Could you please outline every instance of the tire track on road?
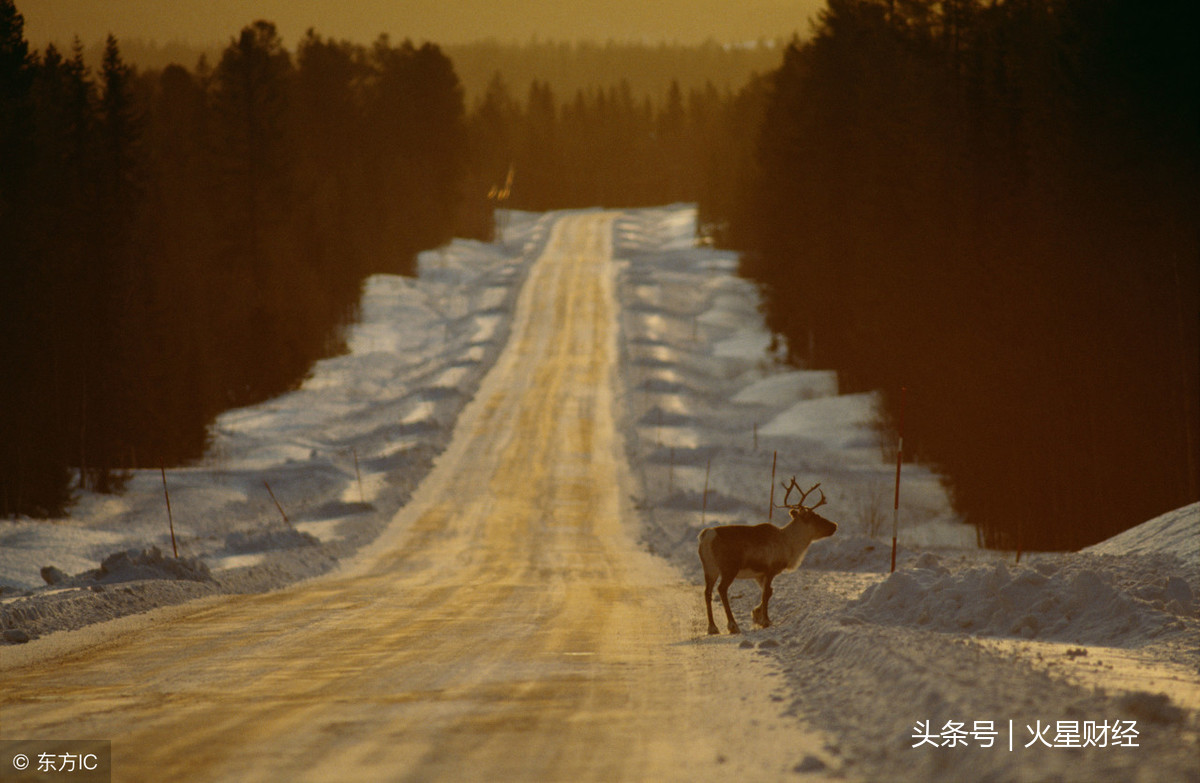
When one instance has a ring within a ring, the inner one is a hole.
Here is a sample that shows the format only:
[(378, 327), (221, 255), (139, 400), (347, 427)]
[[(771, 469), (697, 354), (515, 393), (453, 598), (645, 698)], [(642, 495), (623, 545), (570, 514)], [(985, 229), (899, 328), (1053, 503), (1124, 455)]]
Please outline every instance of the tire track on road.
[(1, 700), (5, 736), (113, 738), (115, 780), (681, 780), (779, 777), (821, 745), (821, 738), (778, 714), (767, 664), (727, 639), (707, 639), (701, 624), (699, 590), (635, 545), (630, 480), (615, 420), (616, 307), (611, 253), (612, 214), (582, 213), (560, 217), (518, 300), (509, 344), (460, 418), (451, 443), (409, 503), (378, 541), (338, 574), (271, 594), (231, 598), (60, 660), (21, 669)]

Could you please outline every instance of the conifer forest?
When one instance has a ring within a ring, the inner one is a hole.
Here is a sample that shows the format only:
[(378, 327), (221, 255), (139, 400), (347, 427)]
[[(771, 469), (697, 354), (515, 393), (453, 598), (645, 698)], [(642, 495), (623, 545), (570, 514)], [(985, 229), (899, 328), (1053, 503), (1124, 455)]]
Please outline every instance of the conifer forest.
[(270, 21), (250, 22), (214, 54), (164, 65), (131, 63), (111, 35), (100, 52), (29, 44), (15, 0), (0, 0), (0, 474), (0, 516), (67, 514), (75, 488), (115, 493), (128, 469), (179, 465), (200, 457), (214, 416), (295, 388), (315, 360), (337, 353), (369, 274), (412, 274), (416, 254), (458, 236), (493, 239), (491, 188), (513, 176), (507, 207), (529, 210), (696, 202), (706, 239), (742, 252), (742, 274), (762, 284), (770, 322), (800, 366), (837, 369), (843, 391), (880, 390), (880, 426), (892, 434), (904, 416), (905, 456), (936, 466), (985, 547), (1075, 549), (1200, 497), (1200, 51), (1194, 41), (1200, 11), (1181, 0), (830, 0), (808, 34), (769, 48), (497, 44), (450, 48), (381, 36), (371, 44), (331, 40), (312, 30), (289, 49)]

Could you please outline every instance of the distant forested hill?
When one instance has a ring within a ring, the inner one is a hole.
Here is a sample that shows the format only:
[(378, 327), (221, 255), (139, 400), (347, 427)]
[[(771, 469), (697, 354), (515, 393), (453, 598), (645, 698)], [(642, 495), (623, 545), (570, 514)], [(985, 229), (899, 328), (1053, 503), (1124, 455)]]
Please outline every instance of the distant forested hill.
[[(523, 89), (535, 80), (548, 84), (556, 94), (569, 95), (598, 86), (628, 82), (634, 98), (658, 100), (665, 96), (673, 79), (685, 93), (711, 84), (720, 92), (740, 89), (756, 74), (764, 74), (778, 68), (787, 40), (780, 40), (732, 46), (711, 42), (696, 46), (665, 44), (533, 41), (521, 45), (492, 41), (440, 46), (445, 54), (454, 62), (468, 108), (483, 97), (494, 74), (500, 72), (508, 83)], [(123, 59), (140, 70), (160, 70), (174, 63), (192, 69), (203, 55), (209, 63), (217, 63), (227, 42), (216, 42), (210, 47), (196, 47), (176, 42), (160, 43), (131, 38), (121, 42)], [(98, 68), (103, 59), (104, 41), (84, 42), (84, 62)], [(59, 47), (70, 47), (70, 41), (63, 41)]]
[(468, 106), (483, 96), (493, 75), (499, 71), (509, 84), (525, 87), (535, 79), (548, 85), (555, 94), (568, 96), (597, 86), (627, 82), (634, 100), (650, 99), (656, 101), (665, 97), (673, 80), (685, 92), (705, 89), (710, 83), (719, 92), (739, 90), (756, 74), (761, 75), (778, 68), (786, 41), (766, 41), (750, 46), (729, 47), (713, 42), (697, 46), (601, 43), (531, 42), (522, 46), (485, 41), (466, 45), (448, 45), (443, 49), (453, 62), (464, 88)]

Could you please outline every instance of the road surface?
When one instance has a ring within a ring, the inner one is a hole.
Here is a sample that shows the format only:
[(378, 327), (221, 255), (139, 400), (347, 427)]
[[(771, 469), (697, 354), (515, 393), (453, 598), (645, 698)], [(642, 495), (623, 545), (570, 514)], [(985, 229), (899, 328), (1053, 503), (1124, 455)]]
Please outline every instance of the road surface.
[(5, 672), (0, 721), (3, 738), (112, 739), (114, 780), (636, 780), (775, 779), (819, 765), (824, 738), (782, 713), (784, 686), (764, 656), (739, 647), (737, 638), (705, 636), (700, 588), (637, 547), (631, 483), (615, 423), (616, 303), (613, 295), (612, 215), (580, 212), (559, 218), (519, 297), (510, 342), (458, 423), (451, 444), (410, 502), (376, 543), (336, 574), (277, 592), (207, 601), (51, 660)]

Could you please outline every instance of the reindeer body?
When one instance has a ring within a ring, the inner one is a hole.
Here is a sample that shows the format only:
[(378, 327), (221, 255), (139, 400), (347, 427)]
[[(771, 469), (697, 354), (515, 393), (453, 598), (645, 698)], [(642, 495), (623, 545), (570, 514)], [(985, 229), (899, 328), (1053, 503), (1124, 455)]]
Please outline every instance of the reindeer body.
[(732, 525), (706, 528), (699, 533), (699, 555), (705, 575), (705, 597), (710, 635), (719, 633), (712, 613), (712, 592), (719, 579), (718, 592), (725, 611), (730, 634), (741, 632), (731, 611), (727, 589), (735, 579), (755, 579), (762, 590), (761, 602), (752, 612), (753, 620), (764, 627), (769, 627), (768, 602), (772, 594), (771, 583), (778, 574), (798, 568), (811, 542), (831, 535), (838, 529), (836, 524), (816, 514), (813, 509), (802, 507), (803, 497), (800, 504), (789, 506), (791, 519), (787, 525), (781, 528), (769, 523), (754, 525)]

